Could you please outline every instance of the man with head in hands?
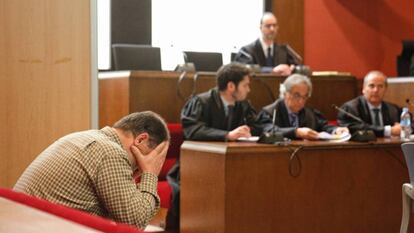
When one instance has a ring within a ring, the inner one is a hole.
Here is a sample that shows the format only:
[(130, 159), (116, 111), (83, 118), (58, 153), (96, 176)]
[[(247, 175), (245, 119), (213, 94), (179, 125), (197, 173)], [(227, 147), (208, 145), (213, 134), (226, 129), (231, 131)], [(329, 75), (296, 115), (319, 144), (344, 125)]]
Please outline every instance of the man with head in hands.
[[(26, 193), (44, 199), (124, 223), (134, 225), (139, 228), (144, 228), (157, 212), (160, 206), (160, 199), (157, 193), (157, 187), (158, 175), (164, 162), (169, 144), (169, 132), (163, 119), (157, 114), (148, 111), (129, 114), (110, 127), (105, 127), (99, 130), (91, 130), (73, 133), (58, 139), (38, 156), (24, 172), (15, 185), (14, 190)], [(133, 177), (140, 175), (140, 182), (136, 184)]]
[(286, 76), (290, 75), (299, 61), (295, 57), (287, 45), (279, 44), (275, 43), (275, 39), (279, 28), (277, 18), (271, 12), (265, 12), (260, 21), (260, 28), (261, 34), (260, 38), (245, 46), (243, 46), (235, 57), (235, 61), (236, 61), (248, 64), (256, 64), (261, 66), (261, 72), (272, 72), (278, 75)]
[(349, 116), (343, 112), (338, 112), (338, 121), (340, 125), (348, 127), (352, 133), (358, 130), (373, 130), (377, 137), (382, 137), (399, 136), (401, 129), (399, 122), (402, 109), (396, 105), (383, 100), (387, 89), (387, 77), (381, 71), (370, 71), (364, 78), (362, 92), (363, 94), (347, 102), (341, 106), (342, 109), (351, 114), (361, 119), (363, 122), (357, 120)]
[(259, 135), (260, 131), (260, 127), (256, 123), (256, 112), (246, 99), (250, 89), (250, 71), (244, 64), (238, 63), (231, 63), (221, 67), (217, 73), (217, 87), (195, 96), (187, 102), (182, 110), (181, 118), (185, 139), (190, 140), (221, 141), (234, 141), (241, 137), (249, 137), (253, 135)]
[[(318, 110), (305, 106), (312, 93), (312, 84), (309, 78), (303, 75), (297, 74), (293, 74), (286, 79), (280, 87), (280, 98), (273, 103), (263, 108), (258, 117), (258, 121), (262, 124), (264, 132), (281, 132), (283, 136), (292, 139), (302, 139), (315, 140), (319, 139), (319, 132), (324, 131), (335, 134), (350, 133), (346, 127), (339, 127), (328, 125), (328, 122)], [(273, 116), (275, 112), (277, 116)]]

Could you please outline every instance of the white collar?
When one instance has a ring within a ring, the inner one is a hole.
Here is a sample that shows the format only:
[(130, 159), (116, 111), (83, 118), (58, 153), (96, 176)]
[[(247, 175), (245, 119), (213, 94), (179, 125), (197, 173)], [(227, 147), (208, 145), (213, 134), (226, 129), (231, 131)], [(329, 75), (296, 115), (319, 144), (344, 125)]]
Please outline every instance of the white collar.
[(370, 111), (374, 109), (378, 109), (381, 110), (382, 108), (382, 102), (380, 105), (376, 106), (373, 105), (367, 101), (367, 104), (370, 110)]
[(265, 55), (267, 55), (267, 50), (270, 46), (271, 50), (271, 53), (273, 53), (273, 44), (275, 43), (270, 44), (272, 45), (267, 45), (264, 41), (262, 37), (260, 37), (260, 42), (263, 49)]

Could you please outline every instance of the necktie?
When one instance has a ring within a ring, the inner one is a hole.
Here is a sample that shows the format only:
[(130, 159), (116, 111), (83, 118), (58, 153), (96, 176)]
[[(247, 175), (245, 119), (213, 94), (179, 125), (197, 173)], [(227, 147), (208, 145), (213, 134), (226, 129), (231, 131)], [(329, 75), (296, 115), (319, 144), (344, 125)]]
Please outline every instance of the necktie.
[(271, 67), (273, 67), (273, 57), (271, 53), (271, 47), (268, 47), (267, 50), (266, 62), (266, 66)]
[(234, 105), (228, 105), (227, 123), (227, 130), (230, 131), (231, 129), (233, 118), (234, 109)]
[(374, 125), (379, 126), (381, 125), (380, 122), (379, 114), (380, 110), (381, 109), (375, 108), (373, 109), (374, 113)]
[(293, 113), (291, 113), (290, 116), (290, 125), (293, 127), (298, 127), (298, 118), (297, 114)]

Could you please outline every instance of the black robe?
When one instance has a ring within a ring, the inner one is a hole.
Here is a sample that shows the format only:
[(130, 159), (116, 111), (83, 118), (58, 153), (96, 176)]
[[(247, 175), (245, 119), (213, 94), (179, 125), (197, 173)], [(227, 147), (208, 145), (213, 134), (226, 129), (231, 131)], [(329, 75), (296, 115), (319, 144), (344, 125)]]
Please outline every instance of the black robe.
[[(247, 64), (257, 64), (263, 67), (266, 66), (266, 57), (264, 53), (263, 48), (259, 39), (258, 39), (253, 42), (245, 46), (243, 46), (237, 54), (234, 59), (235, 61)], [(279, 45), (275, 43), (273, 45), (273, 67), (274, 67), (280, 64), (285, 64), (292, 65), (290, 64), (298, 65), (294, 58), (289, 52), (286, 45)]]
[(351, 133), (353, 133), (358, 130), (364, 129), (368, 129), (373, 130), (378, 137), (384, 137), (384, 125), (388, 125), (392, 126), (396, 123), (400, 123), (400, 117), (402, 109), (396, 105), (388, 102), (382, 101), (382, 107), (381, 111), (383, 122), (383, 126), (379, 126), (373, 125), (373, 120), (369, 111), (370, 111), (365, 96), (360, 96), (347, 102), (340, 107), (350, 113), (362, 119), (366, 123), (362, 123), (346, 115), (345, 113), (339, 112), (337, 117), (338, 119), (339, 125), (343, 126), (348, 127)]
[(242, 125), (248, 125), (251, 129), (252, 135), (259, 135), (261, 131), (260, 127), (256, 121), (256, 112), (248, 101), (239, 101), (234, 104), (234, 112), (231, 123), (229, 125), (225, 115), (224, 107), (217, 88), (213, 88), (207, 92), (202, 93), (194, 97), (187, 102), (183, 108), (181, 114), (181, 120), (185, 139), (192, 140), (219, 141), (225, 141), (225, 137), (228, 132)]
[[(319, 132), (324, 131), (331, 133), (336, 129), (336, 126), (329, 125), (322, 113), (317, 110), (312, 108), (306, 107), (299, 111), (298, 116), (299, 126), (294, 128), (290, 123), (288, 112), (284, 99), (278, 99), (273, 103), (264, 107), (258, 116), (258, 121), (262, 126), (264, 132), (270, 132), (274, 130), (277, 132), (281, 132), (283, 136), (292, 139), (297, 139), (295, 132), (296, 128), (307, 127)], [(275, 127), (273, 127), (273, 114), (275, 108), (276, 110)]]

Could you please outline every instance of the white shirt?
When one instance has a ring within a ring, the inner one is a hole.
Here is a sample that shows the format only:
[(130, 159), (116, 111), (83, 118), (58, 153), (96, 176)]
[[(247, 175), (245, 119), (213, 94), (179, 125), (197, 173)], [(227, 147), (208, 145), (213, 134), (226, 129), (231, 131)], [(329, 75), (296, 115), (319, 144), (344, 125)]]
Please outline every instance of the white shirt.
[(382, 104), (378, 105), (380, 106), (375, 106), (367, 102), (371, 118), (371, 119), (375, 119), (375, 114), (373, 110), (374, 109), (379, 109), (379, 115), (380, 125), (383, 126), (384, 126), (384, 137), (390, 137), (391, 135), (391, 126), (389, 125), (384, 125), (383, 121), (382, 112)]
[(268, 52), (267, 51), (270, 46), (270, 48), (271, 54), (273, 57), (273, 43), (269, 46), (270, 45), (268, 45), (264, 42), (263, 38), (260, 38), (260, 42), (263, 49), (263, 51), (265, 55), (266, 58), (268, 56)]

